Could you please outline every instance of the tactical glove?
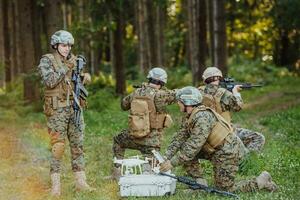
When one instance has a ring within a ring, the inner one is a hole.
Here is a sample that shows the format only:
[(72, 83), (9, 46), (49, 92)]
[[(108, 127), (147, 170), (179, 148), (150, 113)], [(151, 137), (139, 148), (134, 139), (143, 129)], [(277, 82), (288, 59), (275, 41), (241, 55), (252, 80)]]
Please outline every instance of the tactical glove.
[(170, 161), (171, 160), (168, 160), (164, 161), (164, 162), (160, 164), (160, 171), (162, 172), (166, 172), (172, 169), (173, 167)]

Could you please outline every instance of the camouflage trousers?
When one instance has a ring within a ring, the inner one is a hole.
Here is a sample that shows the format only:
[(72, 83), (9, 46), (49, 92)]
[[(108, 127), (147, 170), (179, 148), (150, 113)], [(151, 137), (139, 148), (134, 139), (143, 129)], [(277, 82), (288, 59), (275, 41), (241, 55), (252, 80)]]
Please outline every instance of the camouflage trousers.
[(71, 160), (72, 170), (75, 172), (80, 171), (84, 171), (84, 158), (83, 147), (84, 125), (83, 116), (78, 126), (75, 125), (73, 116), (74, 116), (73, 108), (69, 107), (64, 108), (59, 108), (50, 116), (48, 116), (47, 121), (48, 131), (49, 133), (52, 151), (50, 163), (50, 173), (59, 173), (61, 170), (61, 161), (64, 153), (65, 143), (67, 137), (69, 141), (70, 150), (71, 154)]
[(265, 143), (265, 137), (260, 133), (250, 130), (242, 128), (235, 128), (235, 132), (238, 137), (239, 137), (245, 146), (249, 151), (254, 151), (258, 152), (261, 151)]
[(191, 175), (196, 179), (199, 173), (201, 178), (202, 176), (201, 171), (199, 167), (198, 159), (206, 159), (211, 161), (213, 166), (214, 176), (214, 183), (216, 187), (221, 190), (229, 191), (233, 192), (234, 191), (249, 192), (258, 190), (258, 186), (255, 178), (248, 180), (243, 180), (235, 183), (235, 178), (239, 167), (239, 163), (241, 159), (247, 152), (244, 146), (239, 138), (235, 135), (231, 135), (226, 138), (225, 143), (220, 147), (219, 147), (217, 151), (211, 155), (209, 155), (201, 151), (200, 152), (195, 159), (190, 162), (184, 164), (185, 168), (190, 167), (187, 169), (194, 169), (195, 175)]
[(124, 158), (125, 150), (127, 149), (131, 149), (140, 151), (145, 157), (153, 157), (153, 155), (151, 151), (154, 149), (158, 151), (160, 150), (160, 137), (161, 133), (154, 134), (156, 133), (151, 132), (152, 137), (148, 138), (144, 138), (138, 139), (131, 136), (130, 137), (129, 131), (125, 129), (121, 131), (118, 135), (113, 138), (113, 156), (117, 158), (118, 159), (122, 159)]

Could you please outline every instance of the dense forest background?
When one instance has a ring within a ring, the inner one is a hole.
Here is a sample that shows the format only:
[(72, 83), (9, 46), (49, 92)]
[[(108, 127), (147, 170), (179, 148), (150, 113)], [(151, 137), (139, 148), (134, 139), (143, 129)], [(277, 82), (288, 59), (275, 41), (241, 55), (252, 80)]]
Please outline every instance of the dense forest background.
[[(261, 132), (266, 137), (266, 143), (262, 152), (258, 154), (251, 154), (245, 166), (238, 171), (237, 180), (253, 178), (265, 170), (269, 172), (280, 189), (276, 192), (239, 193), (240, 199), (257, 199), (261, 200), (278, 199), (294, 200), (300, 197), (300, 86), (300, 0), (63, 0), (0, 0), (0, 199), (50, 199), (49, 159), (51, 150), (46, 119), (42, 111), (43, 90), (37, 70), (37, 66), (42, 55), (52, 51), (49, 43), (51, 35), (57, 30), (64, 29), (71, 32), (75, 38), (75, 44), (71, 51), (76, 54), (83, 54), (88, 60), (87, 69), (92, 75), (92, 83), (86, 87), (89, 91), (88, 109), (84, 111), (85, 127), (85, 148), (86, 170), (88, 181), (97, 190), (92, 193), (75, 193), (74, 178), (70, 165), (70, 149), (67, 147), (63, 160), (62, 199), (94, 200), (99, 199), (120, 200), (119, 185), (115, 182), (102, 179), (111, 173), (112, 161), (112, 142), (115, 135), (128, 126), (128, 112), (120, 112), (120, 97), (132, 91), (134, 86), (146, 80), (147, 71), (154, 66), (162, 66), (167, 70), (168, 76), (167, 88), (178, 88), (188, 85), (202, 85), (201, 74), (207, 66), (219, 66), (225, 74), (239, 81), (262, 83), (263, 87), (241, 92), (245, 104), (243, 110), (233, 114), (233, 122), (241, 127)], [(148, 199), (166, 200), (199, 199), (218, 200), (220, 196), (201, 192), (195, 193), (185, 193), (186, 186), (178, 183), (175, 195)], [(174, 120), (174, 125), (167, 129), (162, 138), (162, 153), (164, 153), (174, 134), (180, 127), (182, 115), (176, 105), (172, 105), (167, 108)], [(209, 161), (202, 160), (201, 165), (210, 186), (213, 186), (213, 168)], [(182, 168), (175, 168), (174, 173), (179, 176), (186, 175)], [(138, 155), (139, 151), (127, 150), (126, 157)]]
[[(207, 66), (218, 66), (226, 75), (232, 63), (241, 64), (248, 60), (257, 61), (266, 73), (270, 70), (266, 65), (275, 65), (279, 67), (286, 67), (289, 71), (299, 72), (300, 64), (300, 1), (296, 0), (88, 0), (0, 0), (0, 86), (4, 92), (14, 89), (13, 84), (17, 79), (24, 89), (23, 95), (25, 102), (29, 103), (40, 100), (41, 92), (37, 83), (36, 68), (42, 55), (50, 51), (50, 37), (56, 31), (62, 29), (70, 31), (75, 37), (74, 53), (84, 55), (88, 61), (88, 70), (93, 76), (92, 90), (109, 87), (114, 88), (113, 94), (125, 94), (134, 80), (140, 80), (147, 71), (154, 66), (163, 66), (168, 70), (170, 77), (170, 87), (187, 84), (192, 84), (196, 85), (201, 83), (201, 74)], [(247, 73), (247, 69), (239, 72)]]

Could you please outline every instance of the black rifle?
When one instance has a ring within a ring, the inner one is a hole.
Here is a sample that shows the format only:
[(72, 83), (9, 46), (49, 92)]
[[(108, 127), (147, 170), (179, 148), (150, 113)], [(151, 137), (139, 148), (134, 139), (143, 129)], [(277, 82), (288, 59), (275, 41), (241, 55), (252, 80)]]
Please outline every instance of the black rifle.
[(81, 73), (83, 70), (84, 66), (86, 63), (86, 61), (84, 57), (80, 55), (79, 55), (76, 60), (77, 64), (75, 69), (73, 70), (72, 79), (72, 80), (74, 84), (74, 94), (73, 92), (74, 100), (73, 104), (74, 114), (74, 120), (76, 125), (78, 125), (80, 124), (80, 120), (81, 114), (82, 109), (80, 105), (80, 99), (81, 99), (85, 101), (88, 95), (88, 91), (84, 88), (81, 77)]
[(246, 83), (242, 83), (234, 82), (236, 81), (232, 78), (223, 78), (225, 79), (220, 82), (220, 86), (230, 91), (232, 91), (233, 88), (237, 85), (241, 85), (241, 88), (244, 89), (250, 89), (254, 87), (262, 87), (262, 85), (258, 84)]
[(235, 197), (233, 198), (239, 199), (239, 196), (233, 193), (232, 193), (225, 191), (221, 191), (214, 188), (210, 187), (197, 183), (197, 182), (186, 177), (180, 176), (176, 176), (169, 174), (161, 172), (158, 174), (165, 176), (167, 176), (171, 178), (175, 179), (179, 182), (183, 183), (189, 186), (191, 189), (196, 190), (203, 190), (209, 193), (214, 193), (230, 197)]

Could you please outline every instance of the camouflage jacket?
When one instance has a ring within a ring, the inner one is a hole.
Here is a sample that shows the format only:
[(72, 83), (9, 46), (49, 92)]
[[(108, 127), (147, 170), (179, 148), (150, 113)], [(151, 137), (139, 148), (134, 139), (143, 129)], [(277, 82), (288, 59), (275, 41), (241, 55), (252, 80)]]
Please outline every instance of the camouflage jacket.
[[(226, 90), (222, 97), (220, 101), (222, 109), (223, 112), (227, 111), (231, 111), (236, 112), (241, 110), (243, 105), (243, 101), (241, 97), (242, 96), (233, 95), (233, 93), (227, 90)], [(220, 86), (213, 85), (211, 84), (207, 84), (203, 92), (207, 94), (214, 95), (216, 92), (220, 87)]]
[[(45, 56), (43, 56), (40, 61), (39, 65), (38, 66), (38, 71), (42, 79), (42, 84), (46, 86), (48, 88), (52, 88), (56, 87), (59, 83), (63, 81), (65, 77), (72, 68), (74, 67), (75, 63), (75, 56), (71, 56), (73, 57), (69, 60), (65, 60), (61, 59), (62, 65), (57, 67), (57, 69), (54, 68), (53, 64), (49, 58)], [(58, 53), (54, 53), (53, 55), (57, 54)]]
[[(217, 119), (213, 113), (208, 110), (204, 111), (200, 111), (194, 115), (192, 119), (188, 120), (190, 116), (189, 114), (183, 119), (183, 123), (179, 131), (174, 135), (170, 145), (169, 145), (165, 154), (167, 159), (171, 160), (172, 165), (175, 166), (180, 165), (193, 160), (200, 157), (203, 158), (208, 159), (219, 151), (226, 151), (227, 153), (238, 154), (236, 155), (243, 154), (242, 143), (234, 134), (230, 134), (227, 138), (233, 138), (234, 143), (225, 146), (231, 148), (225, 149), (221, 146), (214, 154), (210, 155), (205, 154), (202, 150), (203, 147), (206, 142), (208, 137), (211, 133), (213, 128), (217, 123)], [(189, 120), (192, 123), (187, 124)]]

